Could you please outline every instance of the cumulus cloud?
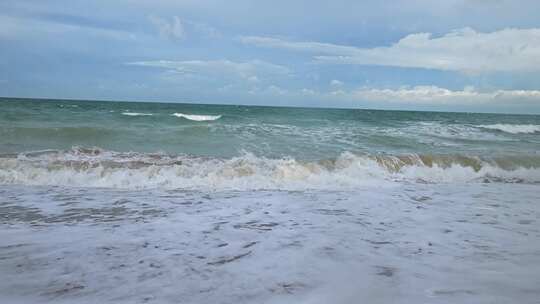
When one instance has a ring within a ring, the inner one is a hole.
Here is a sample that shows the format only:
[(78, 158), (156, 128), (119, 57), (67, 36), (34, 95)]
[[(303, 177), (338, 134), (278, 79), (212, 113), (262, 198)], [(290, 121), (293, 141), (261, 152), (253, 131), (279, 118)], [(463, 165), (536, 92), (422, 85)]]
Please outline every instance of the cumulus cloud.
[(166, 19), (151, 15), (149, 18), (150, 22), (156, 27), (158, 31), (160, 36), (167, 39), (176, 40), (180, 40), (185, 38), (186, 34), (184, 26), (181, 20), (178, 16), (174, 16), (170, 21)]
[(249, 82), (259, 82), (261, 77), (280, 76), (278, 77), (290, 75), (291, 71), (286, 67), (259, 60), (254, 60), (241, 62), (237, 62), (228, 60), (200, 60), (172, 61), (161, 60), (157, 61), (144, 61), (128, 63), (128, 64), (141, 66), (162, 68), (186, 75), (200, 75), (212, 77), (227, 78), (240, 78)]
[(309, 52), (315, 54), (314, 58), (319, 62), (335, 64), (351, 64), (388, 66), (431, 69), (466, 72), (489, 72), (504, 71), (508, 72), (525, 71), (540, 71), (540, 28), (522, 29), (508, 29), (487, 33), (478, 32), (469, 28), (456, 30), (439, 37), (435, 37), (429, 33), (419, 33), (408, 35), (389, 47), (363, 48), (316, 42), (296, 42), (275, 38), (250, 36), (239, 38), (243, 43), (261, 47), (285, 49), (295, 51)]

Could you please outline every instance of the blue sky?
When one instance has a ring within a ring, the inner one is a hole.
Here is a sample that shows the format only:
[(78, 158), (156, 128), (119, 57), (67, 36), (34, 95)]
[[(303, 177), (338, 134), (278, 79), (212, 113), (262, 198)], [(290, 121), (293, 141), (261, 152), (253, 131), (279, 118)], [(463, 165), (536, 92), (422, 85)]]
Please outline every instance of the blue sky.
[(540, 1), (481, 0), (313, 1), (113, 1), (5, 1), (0, 2), (0, 96), (241, 104), (470, 111), (540, 113)]

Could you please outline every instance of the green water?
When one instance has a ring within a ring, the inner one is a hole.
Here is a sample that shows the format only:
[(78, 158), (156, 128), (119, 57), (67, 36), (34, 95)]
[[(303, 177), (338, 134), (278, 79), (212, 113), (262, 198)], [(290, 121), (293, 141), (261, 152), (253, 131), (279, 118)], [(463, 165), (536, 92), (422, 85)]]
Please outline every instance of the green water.
[[(488, 114), (393, 111), (269, 107), (154, 103), (40, 100), (1, 98), (0, 103), (0, 153), (11, 153), (49, 149), (69, 149), (74, 146), (93, 147), (116, 151), (159, 152), (223, 158), (237, 156), (247, 152), (270, 158), (289, 157), (300, 159), (322, 159), (333, 158), (346, 151), (353, 153), (422, 154), (513, 155), (537, 155), (540, 148), (540, 116)], [(222, 115), (218, 120), (194, 121), (185, 118), (173, 116), (174, 113), (205, 115)], [(137, 116), (126, 115), (126, 113), (153, 114)]]

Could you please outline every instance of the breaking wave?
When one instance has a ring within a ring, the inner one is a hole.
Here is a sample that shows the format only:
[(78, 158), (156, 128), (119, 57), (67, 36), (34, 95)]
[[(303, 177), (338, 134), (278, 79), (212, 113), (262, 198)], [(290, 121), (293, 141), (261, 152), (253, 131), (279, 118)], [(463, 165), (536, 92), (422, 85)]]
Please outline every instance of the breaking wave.
[(495, 159), (483, 159), (478, 157), (433, 155), (357, 155), (347, 152), (334, 159), (314, 161), (301, 161), (290, 158), (274, 159), (259, 157), (249, 153), (237, 157), (226, 159), (168, 155), (157, 153), (122, 153), (96, 149), (74, 148), (67, 151), (50, 150), (15, 154), (5, 154), (0, 156), (0, 184), (50, 185), (136, 189), (155, 188), (180, 189), (204, 189), (209, 190), (232, 189), (245, 190), (268, 189), (298, 190), (307, 189), (351, 189), (362, 186), (376, 186), (406, 182), (437, 183), (498, 182), (519, 183), (540, 183), (540, 157), (510, 157)]
[(201, 115), (187, 114), (179, 113), (175, 113), (171, 115), (178, 117), (183, 118), (194, 121), (213, 121), (218, 119), (221, 118), (221, 115)]
[(480, 125), (479, 127), (486, 129), (495, 130), (513, 134), (521, 134), (519, 133), (530, 134), (540, 132), (540, 125), (526, 124), (493, 124), (489, 125)]
[(122, 115), (131, 116), (151, 116), (154, 114), (148, 113), (144, 113), (128, 112), (123, 112)]

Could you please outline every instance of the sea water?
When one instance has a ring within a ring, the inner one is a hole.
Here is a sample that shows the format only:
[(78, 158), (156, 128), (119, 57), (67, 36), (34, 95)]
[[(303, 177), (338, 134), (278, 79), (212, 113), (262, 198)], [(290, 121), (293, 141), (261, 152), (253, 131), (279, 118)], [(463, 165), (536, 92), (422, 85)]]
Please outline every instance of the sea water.
[(540, 290), (540, 115), (515, 115), (209, 105), (13, 99), (0, 99), (0, 298), (16, 302), (235, 303), (386, 303), (391, 302), (452, 303), (538, 303)]

